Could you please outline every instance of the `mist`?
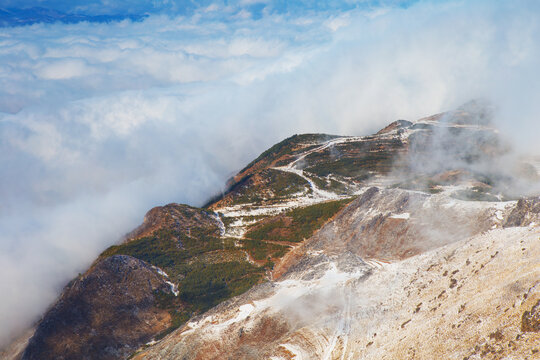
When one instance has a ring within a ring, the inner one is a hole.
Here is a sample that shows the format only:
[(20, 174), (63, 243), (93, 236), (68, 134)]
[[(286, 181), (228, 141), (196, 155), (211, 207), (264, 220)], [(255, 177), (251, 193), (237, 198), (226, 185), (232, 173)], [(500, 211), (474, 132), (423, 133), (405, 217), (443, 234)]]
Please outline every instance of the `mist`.
[(222, 189), (227, 179), (269, 146), (295, 133), (370, 134), (399, 118), (413, 120), (457, 107), (473, 98), (487, 98), (495, 105), (493, 120), (520, 154), (538, 154), (539, 112), (539, 3), (532, 1), (505, 2), (499, 1), (421, 1), (405, 7), (392, 4), (354, 8), (344, 7), (278, 12), (260, 10), (256, 16), (246, 8), (213, 4), (177, 15), (151, 14), (142, 21), (125, 20), (111, 23), (44, 24), (0, 29), (0, 258), (0, 280), (6, 290), (0, 302), (0, 346), (37, 320), (71, 278), (84, 271), (101, 252), (139, 224), (150, 207), (175, 202), (199, 206)]

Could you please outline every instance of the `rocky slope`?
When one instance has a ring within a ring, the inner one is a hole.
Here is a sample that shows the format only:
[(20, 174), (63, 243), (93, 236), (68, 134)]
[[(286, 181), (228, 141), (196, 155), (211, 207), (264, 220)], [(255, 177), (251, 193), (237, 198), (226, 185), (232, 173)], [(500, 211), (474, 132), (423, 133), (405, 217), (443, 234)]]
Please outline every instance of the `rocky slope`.
[(23, 355), (24, 359), (82, 359), (86, 358), (113, 359), (125, 357), (132, 353), (140, 343), (149, 341), (154, 334), (167, 328), (170, 317), (169, 313), (157, 305), (159, 293), (168, 293), (172, 290), (166, 280), (145, 262), (126, 255), (115, 255), (98, 262), (90, 271), (67, 287), (58, 302), (47, 312), (30, 341)]
[(519, 198), (522, 189), (531, 189), (539, 183), (536, 167), (509, 157), (509, 148), (489, 124), (490, 110), (474, 101), (457, 110), (414, 121), (398, 120), (372, 136), (294, 135), (267, 150), (229, 181), (228, 190), (201, 209), (174, 204), (150, 210), (141, 226), (128, 235), (123, 243), (107, 249), (86, 273), (68, 285), (60, 298), (42, 318), (22, 357), (46, 359), (121, 358), (177, 359), (270, 358), (276, 359), (431, 358), (533, 358), (539, 347), (538, 329), (540, 261), (539, 236), (540, 210), (538, 197)]
[(332, 256), (312, 250), (309, 258), (303, 258), (278, 282), (264, 284), (194, 320), (150, 349), (137, 355), (136, 359), (428, 359), (535, 359), (540, 346), (538, 327), (540, 232), (535, 228), (513, 228), (492, 230), (401, 261), (386, 263), (376, 259), (364, 260), (350, 252)]
[[(537, 329), (540, 294), (540, 241), (538, 198), (512, 200), (512, 186), (520, 181), (516, 172), (497, 168), (500, 158), (508, 149), (480, 114), (472, 114), (461, 109), (455, 113), (439, 115), (413, 123), (395, 122), (374, 137), (400, 139), (402, 145), (392, 158), (392, 169), (376, 167), (365, 178), (337, 176), (358, 197), (314, 235), (286, 254), (273, 270), (274, 281), (262, 284), (192, 320), (151, 348), (136, 355), (135, 359), (358, 359), (427, 359), (444, 358), (467, 359), (535, 359), (540, 348), (540, 334)], [(313, 151), (328, 164), (336, 160), (327, 149), (348, 142), (359, 143), (365, 139), (335, 138), (293, 157), (302, 161)], [(316, 174), (308, 172), (310, 164), (307, 160), (301, 167), (280, 165), (281, 169), (290, 169), (316, 184)], [(303, 198), (342, 196), (335, 188), (321, 195), (307, 190)], [(223, 209), (231, 214), (242, 215), (228, 203)], [(264, 200), (250, 211), (265, 209)], [(538, 179), (529, 171), (527, 176), (533, 184)], [(266, 203), (267, 210), (280, 205)]]

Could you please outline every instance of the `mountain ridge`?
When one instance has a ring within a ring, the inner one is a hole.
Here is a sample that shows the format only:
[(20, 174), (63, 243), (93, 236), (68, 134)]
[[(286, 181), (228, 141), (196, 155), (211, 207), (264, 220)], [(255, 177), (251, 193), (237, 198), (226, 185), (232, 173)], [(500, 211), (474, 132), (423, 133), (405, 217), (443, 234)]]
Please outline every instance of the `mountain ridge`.
[[(297, 342), (279, 344), (298, 332), (298, 324), (282, 315), (273, 316), (271, 306), (257, 313), (253, 298), (275, 298), (284, 284), (319, 291), (317, 279), (333, 274), (340, 279), (329, 283), (341, 293), (340, 278), (349, 284), (376, 278), (382, 269), (398, 267), (403, 263), (482, 236), (486, 233), (519, 227), (533, 232), (540, 223), (537, 197), (513, 199), (508, 192), (514, 180), (511, 173), (492, 171), (500, 156), (509, 149), (489, 125), (489, 111), (474, 102), (452, 111), (413, 121), (397, 120), (373, 135), (363, 137), (316, 134), (293, 135), (264, 152), (229, 181), (227, 191), (202, 209), (176, 204), (157, 207), (148, 212), (142, 225), (127, 235), (123, 242), (107, 249), (84, 275), (67, 286), (62, 297), (108, 259), (119, 259), (140, 264), (157, 283), (144, 293), (149, 313), (162, 314), (155, 328), (134, 339), (118, 339), (100, 350), (82, 351), (69, 346), (55, 352), (56, 359), (98, 357), (105, 359), (125, 358), (139, 350), (138, 358), (159, 358), (164, 351), (172, 357), (221, 358), (225, 353), (250, 359), (244, 347), (246, 340), (256, 355), (280, 358), (302, 358)], [(41, 358), (51, 346), (62, 342), (54, 339), (59, 329), (42, 330), (55, 318), (50, 309), (39, 324), (22, 357), (26, 359)], [(203, 334), (224, 319), (222, 329), (236, 334), (228, 344), (220, 344)], [(305, 352), (304, 358), (359, 354), (336, 348), (336, 344), (350, 337), (335, 336), (331, 352)], [(258, 330), (274, 339), (263, 346), (261, 337), (235, 325), (244, 323), (252, 315)], [(535, 329), (536, 311), (531, 306), (524, 328)], [(104, 306), (89, 307), (89, 317), (103, 316)], [(328, 305), (350, 313), (351, 307), (339, 301)], [(52, 309), (69, 312), (73, 305), (63, 307), (61, 299)], [(185, 344), (186, 338), (200, 345), (197, 350)], [(81, 321), (80, 329), (94, 328), (89, 321)], [(527, 243), (534, 255), (538, 249), (530, 238)], [(118, 298), (114, 306), (125, 306), (126, 298)], [(346, 285), (345, 299), (356, 290)], [(228, 314), (235, 313), (239, 303), (240, 314), (227, 319)], [(318, 330), (313, 325), (310, 330), (316, 340)], [(536, 293), (520, 306), (529, 306)], [(210, 353), (200, 353), (208, 346), (215, 348)], [(98, 292), (79, 295), (86, 296), (100, 297)], [(340, 333), (351, 332), (349, 323)], [(79, 333), (73, 332), (63, 337), (76, 337)], [(125, 284), (127, 291), (140, 291)], [(86, 344), (100, 344), (91, 339)]]

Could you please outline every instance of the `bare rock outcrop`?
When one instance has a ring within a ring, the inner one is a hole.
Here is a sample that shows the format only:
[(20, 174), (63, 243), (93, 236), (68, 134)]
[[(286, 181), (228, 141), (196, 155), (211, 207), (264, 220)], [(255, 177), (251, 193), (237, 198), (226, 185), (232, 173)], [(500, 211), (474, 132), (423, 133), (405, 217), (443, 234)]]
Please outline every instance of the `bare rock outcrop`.
[(173, 203), (168, 205), (155, 207), (146, 213), (142, 224), (126, 236), (126, 240), (128, 241), (142, 237), (149, 236), (157, 230), (166, 228), (167, 229), (189, 234), (192, 229), (197, 229), (198, 233), (203, 232), (209, 235), (219, 235), (220, 231), (219, 224), (210, 212), (197, 208), (186, 205)]
[(522, 320), (521, 330), (524, 332), (540, 332), (540, 299), (532, 308), (531, 310), (523, 313)]
[(170, 287), (158, 273), (147, 263), (129, 256), (116, 255), (105, 259), (97, 263), (85, 274), (68, 285), (60, 299), (44, 316), (23, 355), (23, 359), (33, 360), (54, 359), (63, 360), (74, 359), (116, 359), (127, 356), (134, 351), (143, 343), (147, 342), (158, 332), (167, 328), (170, 317), (168, 313), (157, 306), (156, 297), (158, 293), (170, 291)]
[(504, 227), (528, 226), (532, 223), (536, 221), (537, 223), (540, 219), (540, 197), (536, 197), (532, 198), (522, 199), (519, 200), (507, 219), (504, 224)]

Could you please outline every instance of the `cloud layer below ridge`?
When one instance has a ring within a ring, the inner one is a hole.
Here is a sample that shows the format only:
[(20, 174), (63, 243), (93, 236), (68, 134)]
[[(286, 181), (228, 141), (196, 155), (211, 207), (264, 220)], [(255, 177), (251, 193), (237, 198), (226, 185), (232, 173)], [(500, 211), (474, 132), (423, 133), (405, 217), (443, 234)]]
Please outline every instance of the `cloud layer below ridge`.
[(209, 3), (187, 15), (152, 14), (140, 22), (127, 20), (109, 23), (45, 24), (0, 29), (0, 268), (0, 282), (8, 289), (0, 301), (0, 346), (33, 322), (56, 297), (64, 284), (89, 265), (96, 255), (138, 224), (149, 208), (174, 201), (198, 205), (220, 190), (229, 176), (274, 143), (295, 133), (316, 132), (357, 135), (370, 133), (398, 118), (415, 119), (452, 108), (475, 97), (488, 98), (496, 105), (498, 126), (525, 152), (535, 151), (538, 132), (540, 47), (538, 43), (540, 5), (533, 1), (430, 2), (425, 0), (406, 7), (389, 1), (380, 6), (312, 9), (305, 12), (259, 10), (256, 17), (249, 9)]

